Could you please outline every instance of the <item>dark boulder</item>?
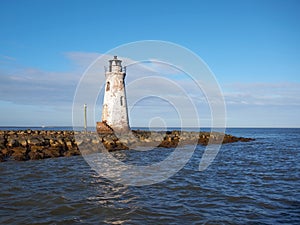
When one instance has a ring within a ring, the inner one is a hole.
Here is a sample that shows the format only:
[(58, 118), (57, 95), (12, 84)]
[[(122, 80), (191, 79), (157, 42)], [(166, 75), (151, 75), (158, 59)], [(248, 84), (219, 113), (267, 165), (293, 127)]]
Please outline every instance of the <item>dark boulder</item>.
[(27, 153), (27, 149), (22, 147), (16, 147), (12, 149), (13, 152), (11, 156), (14, 160), (21, 161), (25, 161), (29, 159), (29, 157)]

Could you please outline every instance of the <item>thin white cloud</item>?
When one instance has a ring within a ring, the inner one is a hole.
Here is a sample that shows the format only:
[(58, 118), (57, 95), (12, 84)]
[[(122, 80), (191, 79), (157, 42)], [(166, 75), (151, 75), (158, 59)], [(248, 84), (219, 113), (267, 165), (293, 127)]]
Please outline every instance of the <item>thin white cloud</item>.
[[(97, 53), (73, 52), (69, 52), (64, 55), (75, 65), (73, 71), (67, 72), (57, 72), (43, 71), (35, 68), (25, 67), (18, 64), (16, 60), (7, 58), (6, 61), (12, 61), (0, 67), (0, 101), (11, 102), (17, 105), (22, 105), (45, 106), (57, 109), (53, 114), (58, 113), (65, 113), (67, 116), (71, 109), (76, 88), (84, 71), (92, 74), (91, 79), (87, 80), (90, 87), (101, 89), (104, 83), (100, 83), (104, 80), (104, 67), (113, 56), (109, 55), (102, 55)], [(200, 88), (187, 74), (180, 74), (180, 71), (175, 68), (153, 62), (147, 64), (137, 63), (131, 59), (120, 57), (123, 61), (124, 66), (128, 65), (126, 81), (128, 96), (128, 104), (131, 108), (135, 102), (131, 99), (136, 99), (143, 95), (159, 93), (163, 94), (169, 97), (172, 101), (178, 105), (184, 106), (187, 99), (184, 95), (189, 96), (192, 100), (199, 113), (199, 119), (209, 123), (210, 117), (210, 111), (206, 96), (201, 87), (206, 86), (206, 90), (209, 90), (206, 84), (200, 81)], [(274, 106), (284, 107), (289, 106), (300, 108), (300, 83), (235, 83), (233, 84), (222, 85), (227, 106), (233, 118), (237, 118), (234, 112), (238, 112), (245, 107), (251, 107), (255, 109), (266, 108)], [(169, 121), (168, 125), (174, 122), (178, 116), (173, 106), (162, 101), (152, 99), (143, 102), (133, 110), (131, 118), (134, 124), (132, 125), (141, 125), (146, 118), (150, 119), (161, 114)], [(87, 70), (86, 70), (99, 56), (103, 56), (102, 60), (98, 62)], [(188, 108), (182, 111), (187, 118), (190, 113)], [(164, 78), (166, 82), (162, 82), (158, 79), (154, 78), (158, 76)], [(101, 106), (97, 106), (97, 115), (101, 113)], [(147, 79), (145, 84), (142, 79), (150, 77), (154, 79)], [(194, 125), (194, 118), (191, 118), (190, 124)], [(89, 89), (86, 89), (86, 96), (89, 96)], [(103, 103), (100, 98), (97, 105)], [(134, 84), (138, 79), (141, 83)], [(0, 56), (0, 61), (6, 57)], [(178, 88), (183, 91), (175, 91)]]
[(58, 104), (65, 103), (71, 101), (79, 78), (78, 74), (74, 73), (47, 72), (35, 69), (29, 68), (25, 68), (22, 70), (20, 70), (16, 73), (11, 73), (4, 71), (0, 71), (0, 100), (4, 101), (8, 101), (19, 104), (28, 104), (32, 105), (45, 104)]
[(224, 93), (227, 104), (256, 105), (269, 106), (267, 105), (290, 106), (300, 106), (300, 83), (292, 83), (285, 82), (281, 83), (239, 83), (223, 85), (225, 90)]
[(0, 53), (0, 62), (7, 61), (16, 61), (16, 58), (6, 55), (1, 55)]
[(66, 52), (62, 54), (77, 66), (84, 68), (88, 67), (89, 65), (99, 57), (101, 56), (101, 54), (94, 52)]

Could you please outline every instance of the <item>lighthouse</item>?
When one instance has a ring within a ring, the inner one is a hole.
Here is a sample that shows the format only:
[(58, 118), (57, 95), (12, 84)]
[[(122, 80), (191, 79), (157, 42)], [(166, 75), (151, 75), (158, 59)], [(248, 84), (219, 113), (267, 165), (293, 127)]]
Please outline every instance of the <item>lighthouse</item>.
[(129, 131), (129, 125), (127, 104), (126, 97), (125, 83), (126, 69), (125, 67), (122, 67), (122, 61), (117, 58), (117, 56), (114, 56), (113, 60), (109, 60), (109, 65), (107, 69), (105, 69), (105, 75), (106, 81), (105, 85), (103, 105), (102, 114), (102, 123), (97, 122), (97, 130), (101, 132), (101, 131), (105, 130), (106, 125), (114, 131), (119, 132), (125, 132)]

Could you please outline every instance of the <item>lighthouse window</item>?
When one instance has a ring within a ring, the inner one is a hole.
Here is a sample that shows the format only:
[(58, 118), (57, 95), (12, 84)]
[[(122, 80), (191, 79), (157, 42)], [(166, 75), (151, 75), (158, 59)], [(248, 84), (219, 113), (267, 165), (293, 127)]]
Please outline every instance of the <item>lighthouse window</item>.
[(120, 98), (120, 103), (122, 107), (123, 105), (124, 97), (122, 95)]
[(110, 89), (110, 82), (107, 82), (106, 89), (106, 91), (109, 91)]

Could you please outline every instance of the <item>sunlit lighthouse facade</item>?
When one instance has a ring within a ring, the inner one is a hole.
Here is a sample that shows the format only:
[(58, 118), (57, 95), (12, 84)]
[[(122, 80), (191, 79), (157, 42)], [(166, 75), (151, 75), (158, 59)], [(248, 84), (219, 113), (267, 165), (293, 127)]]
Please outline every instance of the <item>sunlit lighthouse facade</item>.
[[(107, 125), (115, 131), (120, 132), (124, 132), (129, 131), (129, 124), (127, 104), (126, 95), (125, 84), (126, 68), (121, 66), (122, 61), (117, 58), (117, 56), (114, 56), (113, 60), (109, 60), (109, 67), (105, 71), (106, 82), (104, 96), (102, 114), (102, 126), (103, 124)], [(97, 129), (99, 129), (99, 124), (98, 122)]]

